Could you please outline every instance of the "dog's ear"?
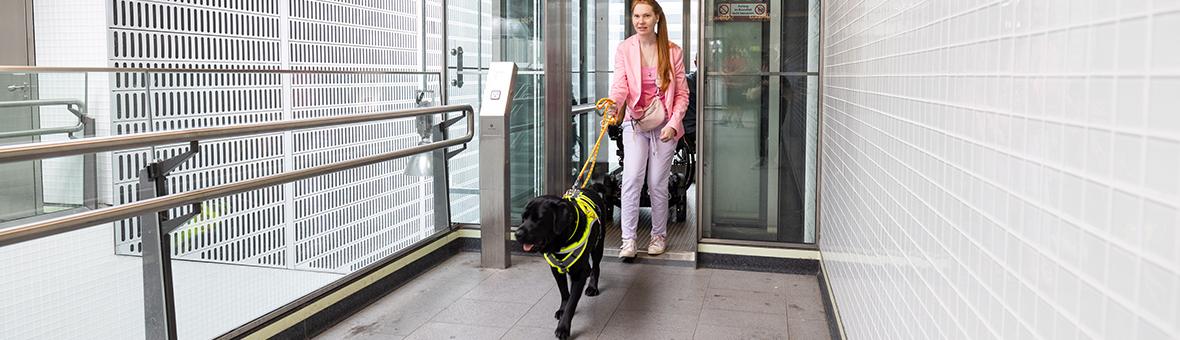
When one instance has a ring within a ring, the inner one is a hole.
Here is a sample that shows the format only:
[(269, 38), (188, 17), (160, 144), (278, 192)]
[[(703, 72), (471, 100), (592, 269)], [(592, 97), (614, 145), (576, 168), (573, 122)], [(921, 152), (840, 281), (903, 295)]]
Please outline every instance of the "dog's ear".
[(570, 202), (563, 199), (556, 202), (555, 206), (556, 210), (554, 213), (555, 220), (552, 227), (555, 236), (562, 236), (566, 228), (571, 228), (577, 223), (576, 219), (577, 215), (576, 211), (577, 207), (571, 202)]

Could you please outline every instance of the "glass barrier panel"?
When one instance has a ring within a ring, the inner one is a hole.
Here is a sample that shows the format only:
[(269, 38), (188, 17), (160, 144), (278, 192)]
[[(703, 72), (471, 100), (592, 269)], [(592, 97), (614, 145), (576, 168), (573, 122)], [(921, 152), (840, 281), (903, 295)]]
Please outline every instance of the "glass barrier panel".
[[(99, 134), (98, 124), (95, 120), (97, 110), (90, 105), (90, 85), (105, 78), (91, 79), (91, 75), (84, 73), (8, 73), (0, 74), (0, 97), (0, 145), (14, 145), (82, 139)], [(93, 157), (74, 156), (0, 164), (0, 229), (6, 225), (19, 224), (31, 218), (44, 218), (60, 215), (86, 207), (88, 200), (93, 205), (96, 176)]]
[[(111, 224), (103, 224), (74, 231), (16, 244), (0, 247), (0, 295), (5, 296), (0, 301), (0, 334), (7, 339), (144, 339), (142, 264), (138, 257), (120, 256), (114, 252), (110, 237)], [(181, 284), (178, 289), (195, 289)]]
[[(212, 338), (232, 330), (347, 275), (450, 230), (445, 192), (445, 150), (392, 160), (201, 202), (198, 213), (190, 205), (167, 210), (168, 219), (194, 215), (166, 236), (172, 267), (179, 338)], [(438, 74), (217, 73), (119, 72), (108, 74), (41, 74), (34, 77), (40, 85), (82, 79), (74, 93), (63, 85), (55, 91), (62, 96), (110, 95), (88, 111), (98, 123), (96, 134), (115, 136), (327, 117), (335, 117), (436, 106), (440, 103)], [(141, 223), (137, 217), (0, 248), (0, 293), (13, 298), (0, 303), (0, 334), (22, 338), (144, 338), (143, 247)], [(164, 185), (168, 193), (181, 193), (395, 151), (444, 139), (439, 124), (463, 113), (450, 113), (200, 141), (200, 149), (169, 173)], [(190, 150), (187, 142), (28, 162), (44, 177), (4, 177), (41, 189), (41, 207), (64, 205), (86, 208), (83, 193), (95, 196), (94, 208), (140, 202), (141, 170), (151, 163), (185, 155)], [(44, 215), (0, 221), (0, 228), (9, 228), (56, 216)], [(44, 118), (61, 110), (24, 111), (27, 122), (50, 121)], [(449, 127), (447, 139), (460, 138), (467, 133), (465, 120)], [(4, 200), (34, 197), (4, 193)], [(79, 213), (64, 209), (59, 215)]]
[[(492, 24), (492, 2), (488, 0), (447, 0), (447, 18), (442, 24), (446, 25), (447, 43), (447, 86), (448, 104), (471, 104), (478, 112), (486, 78), (487, 69), (492, 57)], [(477, 137), (466, 150), (448, 160), (451, 218), (454, 223), (479, 224), (479, 145)], [(452, 135), (457, 135), (465, 132), (465, 121), (461, 121), (450, 127), (447, 132)]]
[[(176, 291), (177, 318), (182, 337), (205, 338), (225, 333), (327, 284), (449, 229), (445, 195), (438, 210), (436, 179), (442, 180), (444, 150), (391, 160), (208, 201), (197, 216), (170, 234), (176, 284), (202, 288)], [(148, 115), (155, 131), (182, 130), (196, 125), (215, 126), (376, 113), (438, 105), (438, 76), (413, 74), (175, 74), (159, 73), (150, 75), (151, 82), (143, 95), (162, 105), (152, 105)], [(171, 190), (182, 192), (367, 157), (442, 140), (439, 128), (443, 114), (422, 116), (204, 141), (200, 152), (168, 176)], [(151, 158), (162, 159), (184, 153), (187, 144), (152, 147)], [(180, 216), (192, 210), (188, 207), (173, 208), (171, 216)], [(460, 137), (467, 132), (465, 126), (451, 139)], [(213, 81), (201, 87), (191, 81)], [(462, 113), (448, 113), (448, 119)]]

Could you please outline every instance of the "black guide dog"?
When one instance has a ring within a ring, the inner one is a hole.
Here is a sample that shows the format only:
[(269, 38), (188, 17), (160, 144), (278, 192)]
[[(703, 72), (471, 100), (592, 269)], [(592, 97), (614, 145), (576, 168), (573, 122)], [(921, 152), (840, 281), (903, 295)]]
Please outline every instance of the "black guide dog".
[(558, 339), (569, 339), (571, 322), (584, 289), (586, 296), (597, 296), (601, 260), (603, 256), (605, 231), (604, 224), (612, 218), (613, 210), (597, 192), (605, 187), (596, 183), (591, 189), (585, 189), (580, 192), (581, 198), (550, 195), (537, 196), (528, 202), (522, 215), (522, 223), (515, 233), (516, 241), (522, 245), (523, 251), (541, 253), (549, 264), (561, 295), (561, 304), (554, 315), (559, 321), (555, 334)]

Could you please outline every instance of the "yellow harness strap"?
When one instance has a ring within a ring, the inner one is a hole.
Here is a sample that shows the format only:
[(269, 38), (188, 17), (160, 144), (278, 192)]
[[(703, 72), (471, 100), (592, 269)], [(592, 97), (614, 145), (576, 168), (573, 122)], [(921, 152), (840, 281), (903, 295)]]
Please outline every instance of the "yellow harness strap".
[[(568, 272), (570, 267), (580, 259), (585, 252), (592, 233), (593, 225), (598, 222), (597, 207), (595, 203), (586, 196), (581, 195), (579, 191), (574, 191), (566, 194), (563, 198), (572, 201), (577, 207), (579, 218), (579, 225), (585, 225), (584, 230), (577, 241), (565, 246), (556, 253), (544, 253), (543, 257), (551, 267), (557, 269), (559, 273), (564, 274)], [(575, 233), (571, 234), (569, 241), (574, 240), (578, 235), (575, 228)], [(564, 255), (562, 258), (558, 259), (559, 255)]]

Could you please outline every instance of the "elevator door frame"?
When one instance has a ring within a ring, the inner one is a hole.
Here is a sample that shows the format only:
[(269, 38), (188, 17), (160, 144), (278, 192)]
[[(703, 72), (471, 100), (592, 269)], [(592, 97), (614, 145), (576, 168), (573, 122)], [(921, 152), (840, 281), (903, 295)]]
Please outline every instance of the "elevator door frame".
[[(705, 171), (705, 160), (711, 153), (708, 143), (702, 142), (709, 138), (709, 129), (704, 127), (704, 112), (708, 102), (705, 84), (710, 66), (708, 58), (700, 57), (697, 67), (697, 75), (696, 84), (688, 84), (695, 88), (697, 95), (696, 112), (692, 113), (697, 116), (697, 157), (696, 174), (697, 238), (698, 252), (700, 243), (811, 250), (818, 250), (821, 235), (819, 198), (821, 193), (820, 167), (819, 156), (822, 152), (822, 135), (817, 137), (815, 154), (803, 156), (816, 158), (815, 167), (815, 190), (814, 243), (799, 243), (712, 238), (703, 237), (707, 226), (712, 228), (711, 202), (704, 196), (711, 180)], [(689, 1), (698, 1), (698, 10), (696, 20), (692, 20), (696, 25), (698, 41), (691, 50), (701, 57), (705, 53), (701, 47), (705, 46), (706, 38), (705, 28), (713, 9), (707, 6), (708, 0), (684, 0), (686, 9), (690, 6)], [(816, 100), (821, 102), (816, 109), (816, 119), (822, 121), (822, 109), (823, 87), (822, 82), (823, 66), (822, 51), (823, 41), (820, 33), (818, 59), (819, 63)], [(771, 14), (770, 36), (778, 36), (784, 28), (780, 17)], [(782, 56), (780, 39), (770, 39), (771, 48), (769, 58), (775, 61)], [(779, 63), (770, 63), (769, 75), (781, 74)], [(767, 164), (771, 164), (770, 155), (778, 154), (776, 146), (768, 145)], [(819, 30), (823, 28), (822, 13), (825, 4), (824, 0), (820, 0)], [(770, 82), (769, 93), (782, 90), (778, 82)], [(686, 70), (692, 54), (686, 47)], [(773, 111), (778, 105), (773, 104), (768, 109)], [(817, 130), (817, 134), (822, 133), (822, 124)], [(768, 220), (767, 227), (774, 225)], [(768, 185), (775, 180), (768, 179)]]

